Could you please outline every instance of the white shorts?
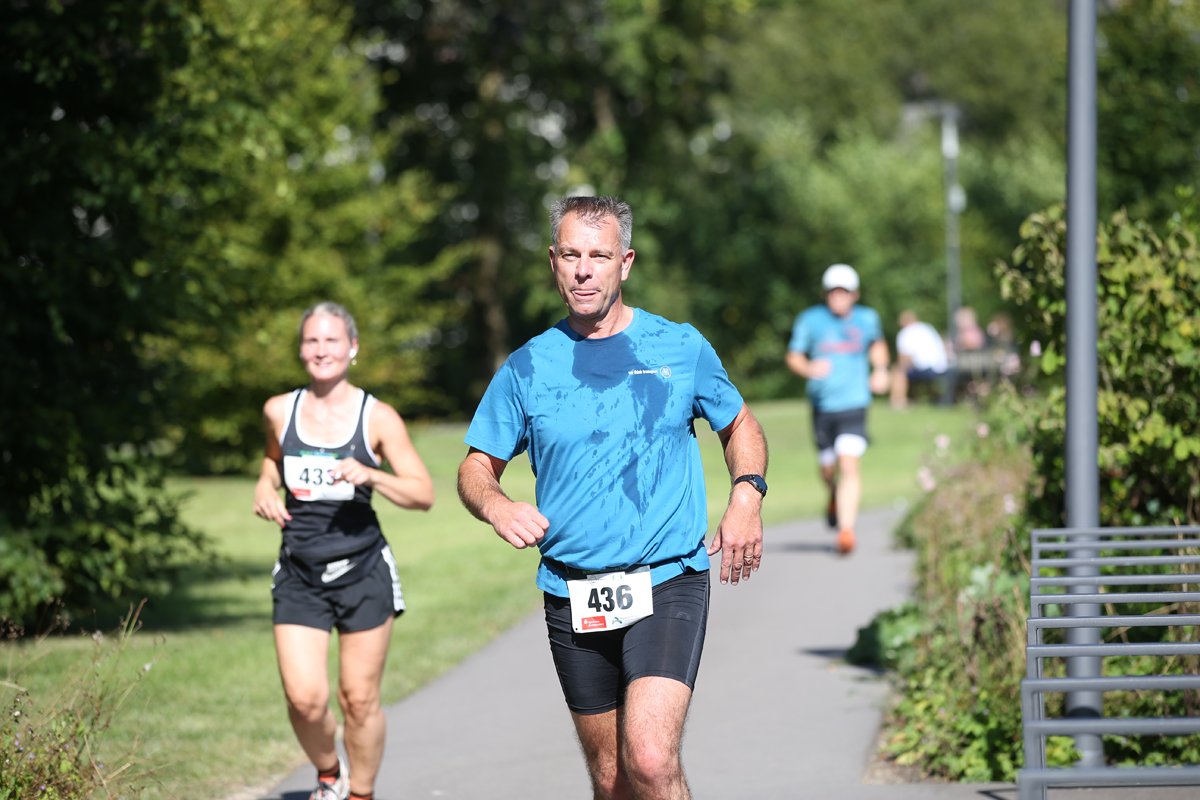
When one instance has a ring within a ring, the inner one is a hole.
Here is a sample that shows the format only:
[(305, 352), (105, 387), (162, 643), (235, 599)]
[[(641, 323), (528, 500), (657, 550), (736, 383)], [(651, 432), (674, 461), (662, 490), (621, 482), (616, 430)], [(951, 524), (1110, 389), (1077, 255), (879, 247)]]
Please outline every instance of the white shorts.
[(865, 437), (855, 434), (840, 434), (834, 439), (834, 447), (818, 451), (818, 461), (821, 467), (834, 466), (839, 456), (861, 457), (867, 449), (868, 443)]

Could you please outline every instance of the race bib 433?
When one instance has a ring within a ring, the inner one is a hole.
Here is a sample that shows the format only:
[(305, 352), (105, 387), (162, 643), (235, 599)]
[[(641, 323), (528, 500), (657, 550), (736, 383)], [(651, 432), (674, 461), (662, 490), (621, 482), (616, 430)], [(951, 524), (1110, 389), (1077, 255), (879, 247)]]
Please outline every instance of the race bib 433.
[(336, 501), (348, 501), (353, 499), (355, 489), (354, 485), (334, 475), (338, 461), (334, 454), (314, 454), (310, 453), (297, 456), (284, 455), (284, 479), (288, 489), (297, 500), (308, 501), (329, 500)]
[(571, 607), (573, 631), (580, 633), (621, 629), (653, 614), (653, 598), (650, 568), (646, 566), (631, 571), (594, 574), (582, 579), (567, 581)]

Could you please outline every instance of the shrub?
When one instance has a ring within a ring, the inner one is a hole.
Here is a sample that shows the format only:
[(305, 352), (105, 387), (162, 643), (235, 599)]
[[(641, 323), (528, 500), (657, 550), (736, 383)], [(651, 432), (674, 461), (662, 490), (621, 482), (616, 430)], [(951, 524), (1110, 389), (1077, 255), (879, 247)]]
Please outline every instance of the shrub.
[(28, 626), (51, 600), (60, 601), (67, 616), (98, 607), (106, 613), (128, 598), (166, 593), (178, 567), (211, 557), (204, 536), (181, 523), (178, 497), (166, 491), (160, 474), (151, 463), (137, 463), (117, 455), (107, 467), (93, 474), (78, 466), (69, 480), (42, 488), (28, 506), (21, 524), (15, 525), (0, 514), (0, 618)]
[[(1111, 224), (1101, 226), (1098, 239), (1098, 326), (1101, 525), (1196, 524), (1200, 519), (1200, 286), (1200, 252), (1193, 209), (1189, 206), (1178, 212), (1161, 238), (1147, 223), (1129, 220), (1123, 211), (1113, 216)], [(1044, 347), (1039, 366), (1049, 387), (1046, 398), (1013, 406), (1026, 421), (1031, 449), (1041, 484), (1028, 509), (1034, 524), (1056, 528), (1063, 524), (1065, 407), (1065, 222), (1061, 205), (1027, 218), (1021, 229), (1024, 242), (1014, 252), (1012, 264), (997, 267), (1004, 296), (1020, 306), (1023, 328)]]
[(0, 800), (87, 800), (91, 798), (137, 798), (152, 776), (138, 761), (135, 751), (107, 752), (103, 740), (114, 718), (119, 714), (154, 662), (132, 668), (123, 657), (130, 638), (138, 628), (139, 608), (128, 615), (113, 635), (93, 634), (93, 649), (74, 675), (54, 696), (37, 698), (20, 684), (29, 664), (0, 679), (0, 703), (4, 711), (0, 723)]
[(1027, 572), (1013, 553), (1020, 500), (1030, 472), (1029, 457), (1017, 448), (995, 447), (989, 442), (970, 448), (972, 458), (951, 465), (933, 465), (925, 479), (937, 485), (907, 519), (898, 534), (917, 548), (916, 595), (912, 602), (882, 614), (861, 632), (849, 658), (865, 656), (876, 664), (894, 668), (899, 698), (888, 714), (883, 755), (902, 765), (917, 767), (925, 777), (970, 781), (1011, 780), (1020, 761), (1019, 680), (1024, 671), (1024, 594), (1028, 591)]
[[(1145, 222), (1131, 220), (1120, 211), (1098, 235), (1098, 303), (1100, 522), (1104, 526), (1194, 524), (1200, 522), (1200, 252), (1192, 191), (1180, 190), (1181, 208), (1172, 216), (1161, 236)], [(1038, 478), (1030, 494), (1029, 515), (1031, 526), (1061, 526), (1064, 483), (1064, 394), (1063, 388), (1065, 224), (1060, 206), (1030, 217), (1022, 227), (1024, 242), (1014, 253), (1013, 264), (999, 267), (1003, 292), (1026, 308), (1025, 325), (1047, 345), (1039, 367), (1051, 387), (1044, 400), (1025, 401), (1012, 406), (1025, 420)], [(1200, 756), (1200, 736), (1176, 737), (1104, 737), (1109, 762), (1194, 763)], [(1104, 712), (1111, 715), (1160, 716), (1196, 714), (1197, 693), (1107, 693)], [(1105, 661), (1107, 674), (1194, 674), (1200, 670), (1200, 657), (1150, 658)], [(1143, 641), (1195, 641), (1194, 628), (1137, 629), (1133, 634)], [(1174, 604), (1165, 613), (1195, 613), (1197, 604)], [(1108, 640), (1131, 635), (1116, 629), (1105, 633)], [(1129, 613), (1145, 613), (1151, 606), (1125, 606)]]
[[(871, 637), (885, 638), (898, 617), (915, 619), (919, 632), (889, 652), (876, 646), (878, 664), (896, 666), (900, 697), (889, 716), (884, 752), (901, 764), (918, 766), (925, 775), (955, 780), (1012, 780), (1021, 762), (1019, 682), (1024, 673), (1025, 625), (1030, 528), (1063, 525), (1065, 404), (1063, 391), (1065, 223), (1060, 205), (1026, 219), (1012, 264), (997, 267), (1005, 296), (1022, 309), (1024, 327), (1042, 344), (1044, 353), (1037, 365), (1046, 392), (1031, 397), (1004, 387), (991, 407), (989, 446), (974, 448), (971, 460), (927, 478), (932, 491), (901, 528), (900, 538), (918, 551), (916, 604), (889, 613), (863, 632), (856, 650), (872, 654)], [(1098, 322), (1101, 525), (1196, 524), (1200, 515), (1200, 257), (1194, 211), (1185, 206), (1161, 235), (1119, 212), (1098, 234)], [(1200, 737), (1108, 737), (1103, 740), (1109, 763), (1179, 764), (1200, 761)], [(1196, 693), (1106, 693), (1104, 713), (1110, 716), (1196, 716), (1200, 701)], [(1195, 674), (1200, 658), (1143, 658), (1105, 661), (1105, 674)], [(1193, 628), (1106, 630), (1106, 639), (1195, 640)], [(1076, 757), (1068, 739), (1051, 737), (1046, 750), (1050, 766), (1068, 764)], [(1062, 695), (1047, 695), (1048, 714), (1061, 715)], [(1175, 604), (1165, 613), (1194, 613), (1194, 604)], [(1047, 663), (1046, 675), (1063, 674), (1061, 660)]]

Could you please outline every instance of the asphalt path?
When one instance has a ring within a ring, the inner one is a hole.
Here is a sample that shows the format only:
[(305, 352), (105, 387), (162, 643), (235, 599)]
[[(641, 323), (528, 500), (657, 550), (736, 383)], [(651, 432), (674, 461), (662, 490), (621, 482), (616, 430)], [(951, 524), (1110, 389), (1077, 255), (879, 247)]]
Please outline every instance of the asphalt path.
[[(891, 549), (891, 531), (899, 515), (889, 511), (864, 514), (858, 527), (859, 547), (850, 558), (834, 553), (833, 537), (819, 521), (775, 525), (766, 531), (762, 569), (736, 588), (714, 582), (707, 639), (683, 745), (685, 769), (695, 800), (822, 798), (826, 800), (1016, 800), (1011, 784), (865, 783), (887, 695), (887, 684), (873, 672), (844, 664), (843, 655), (875, 613), (903, 602), (910, 586), (912, 554)], [(454, 669), (389, 709), (387, 747), (375, 791), (379, 800), (558, 800), (591, 797), (586, 771), (550, 657), (541, 612), (530, 616)], [(1194, 789), (1052, 790), (1049, 797), (1086, 799), (1195, 797)], [(306, 800), (315, 783), (315, 771), (307, 765), (288, 776), (261, 800)]]

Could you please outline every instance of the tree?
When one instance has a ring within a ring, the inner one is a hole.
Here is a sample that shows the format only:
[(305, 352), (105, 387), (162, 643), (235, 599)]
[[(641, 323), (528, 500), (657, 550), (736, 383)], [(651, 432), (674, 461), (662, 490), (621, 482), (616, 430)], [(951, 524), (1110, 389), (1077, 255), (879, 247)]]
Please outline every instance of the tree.
[[(1187, 201), (1161, 238), (1147, 222), (1132, 220), (1121, 211), (1100, 229), (1098, 240), (1098, 313), (1100, 493), (1101, 525), (1200, 524), (1200, 431), (1197, 427), (1200, 365), (1200, 231), (1193, 202)], [(1062, 205), (1031, 216), (1022, 227), (1023, 241), (1009, 264), (997, 267), (1004, 293), (1020, 306), (1024, 324), (1044, 347), (1039, 367), (1050, 382), (1046, 398), (1023, 404), (1039, 484), (1028, 510), (1035, 524), (1053, 528), (1063, 524), (1065, 401), (1065, 221)]]
[[(472, 404), (506, 354), (560, 313), (560, 304), (548, 279), (546, 201), (571, 190), (631, 195), (647, 187), (638, 207), (638, 247), (653, 250), (652, 233), (665, 215), (655, 197), (663, 188), (650, 182), (675, 163), (697, 129), (714, 124), (708, 97), (721, 83), (710, 54), (745, 4), (733, 0), (654, 3), (578, 0), (529, 2), (468, 0), (357, 0), (356, 25), (373, 42), (371, 52), (384, 78), (386, 107), (380, 118), (399, 138), (387, 161), (393, 171), (427, 166), (438, 180), (458, 186), (454, 201), (426, 232), (425, 253), (432, 254), (451, 244), (464, 244), (473, 255), (446, 290), (470, 305), (464, 330), (448, 331), (437, 379), (464, 405)], [(639, 280), (650, 294), (659, 293), (655, 261), (640, 259)]]
[(359, 315), (364, 366), (355, 379), (400, 406), (437, 406), (420, 340), (455, 313), (454, 303), (424, 302), (421, 294), (455, 267), (456, 251), (448, 248), (426, 263), (407, 260), (410, 238), (439, 209), (439, 191), (418, 170), (388, 177), (375, 152), (376, 75), (349, 45), (347, 9), (325, 0), (110, 0), (96, 3), (8, 5), (0, 40), (0, 73), (14, 92), (0, 126), (7, 179), (0, 191), (0, 295), (5, 309), (1, 363), (10, 377), (0, 388), (0, 615), (27, 620), (38, 605), (58, 596), (74, 610), (105, 600), (165, 591), (173, 569), (201, 549), (202, 539), (180, 523), (177, 500), (162, 489), (167, 460), (195, 471), (237, 471), (261, 452), (261, 405), (265, 398), (304, 380), (294, 360), (294, 327), (303, 308), (321, 299), (338, 299)]
[[(716, 208), (704, 215), (703, 233), (690, 238), (707, 247), (689, 247), (683, 234), (673, 250), (705, 269), (699, 323), (752, 396), (780, 396), (798, 388), (782, 366), (787, 333), (797, 311), (820, 300), (820, 273), (832, 262), (850, 262), (863, 273), (864, 301), (880, 310), (890, 335), (900, 309), (913, 308), (939, 328), (946, 325), (943, 166), (937, 134), (937, 103), (952, 102), (962, 111), (961, 177), (971, 201), (961, 223), (965, 299), (986, 316), (1004, 307), (995, 290), (992, 263), (1018, 243), (1017, 228), (1028, 212), (1062, 196), (1061, 108), (1065, 16), (1039, 0), (1004, 4), (966, 4), (927, 0), (871, 2), (805, 0), (767, 4), (745, 18), (720, 55), (730, 88), (719, 100), (740, 151), (729, 172), (741, 180), (713, 178), (711, 190), (682, 193), (689, 203), (688, 220), (714, 195), (738, 213), (731, 227)], [(729, 242), (716, 265), (705, 263)]]
[(0, 31), (0, 79), (6, 87), (5, 113), (0, 116), (0, 160), (6, 178), (0, 187), (0, 300), (4, 308), (0, 352), (0, 458), (0, 615), (20, 620), (55, 595), (77, 608), (95, 598), (162, 588), (167, 567), (199, 541), (179, 523), (175, 503), (154, 491), (160, 476), (148, 454), (163, 425), (162, 369), (147, 368), (142, 351), (146, 338), (165, 331), (179, 289), (178, 276), (145, 260), (153, 247), (145, 232), (156, 218), (145, 202), (145, 187), (160, 180), (177, 140), (154, 111), (164, 89), (163, 75), (185, 62), (192, 4), (187, 0), (100, 0), (88, 3), (5, 4)]
[(157, 115), (172, 120), (181, 143), (172, 171), (152, 191), (176, 211), (174, 224), (155, 231), (154, 258), (180, 272), (188, 296), (168, 334), (154, 341), (156, 362), (172, 366), (178, 387), (168, 434), (176, 445), (175, 462), (191, 472), (238, 472), (258, 463), (262, 450), (261, 407), (266, 398), (308, 381), (299, 363), (297, 323), (304, 309), (325, 298), (341, 302), (357, 317), (362, 344), (352, 378), (403, 411), (448, 411), (444, 396), (428, 381), (430, 332), (452, 327), (460, 313), (453, 297), (430, 297), (428, 291), (452, 271), (462, 254), (450, 247), (417, 261), (409, 243), (440, 209), (442, 193), (422, 170), (387, 171), (381, 159), (396, 138), (373, 125), (379, 106), (379, 77), (350, 33), (348, 8), (330, 0), (201, 0), (203, 27), (191, 41), (187, 65), (171, 73)]
[(1194, 5), (1164, 0), (1131, 0), (1116, 5), (1100, 19), (1100, 44), (1098, 58), (1098, 142), (1101, 206), (1110, 212), (1127, 205), (1133, 215), (1161, 224), (1175, 207), (1174, 187), (1200, 183), (1200, 13)]

